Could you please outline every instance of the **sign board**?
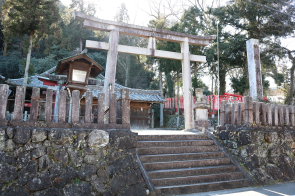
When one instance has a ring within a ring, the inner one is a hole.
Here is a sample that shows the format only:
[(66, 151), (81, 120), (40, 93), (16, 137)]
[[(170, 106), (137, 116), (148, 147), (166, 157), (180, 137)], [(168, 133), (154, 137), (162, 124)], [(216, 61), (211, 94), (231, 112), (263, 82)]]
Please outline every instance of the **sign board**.
[(24, 107), (31, 107), (31, 103), (23, 103)]
[(73, 69), (72, 80), (74, 81), (81, 82), (85, 82), (87, 73), (87, 71), (85, 71)]

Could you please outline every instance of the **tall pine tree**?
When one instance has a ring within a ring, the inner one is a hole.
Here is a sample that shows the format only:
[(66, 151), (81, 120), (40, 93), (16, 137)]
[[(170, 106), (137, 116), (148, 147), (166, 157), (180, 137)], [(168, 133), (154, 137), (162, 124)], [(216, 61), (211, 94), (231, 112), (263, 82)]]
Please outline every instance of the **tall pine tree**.
[(34, 38), (40, 39), (56, 30), (55, 26), (59, 16), (57, 5), (57, 0), (7, 0), (4, 5), (2, 11), (2, 20), (3, 32), (5, 36), (7, 42), (9, 38), (13, 37), (25, 35), (30, 35), (29, 44), (26, 63), (25, 73), (23, 85), (25, 89), (27, 84), (28, 72), (30, 62), (32, 47)]

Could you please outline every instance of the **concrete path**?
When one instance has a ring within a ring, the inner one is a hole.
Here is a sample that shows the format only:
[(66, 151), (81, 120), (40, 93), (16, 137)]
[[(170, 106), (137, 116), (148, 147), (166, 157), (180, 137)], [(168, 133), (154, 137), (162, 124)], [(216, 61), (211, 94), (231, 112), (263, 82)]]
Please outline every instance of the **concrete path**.
[(180, 196), (295, 196), (295, 182), (290, 182), (292, 183), (278, 184), (269, 186), (254, 188), (256, 187), (243, 188), (226, 190), (209, 192), (203, 193), (188, 194), (182, 195)]
[(188, 134), (186, 135), (197, 134), (203, 134), (200, 132), (191, 132), (180, 130), (172, 130), (156, 129), (145, 130), (143, 129), (133, 129), (130, 131), (138, 133), (138, 135), (184, 135)]

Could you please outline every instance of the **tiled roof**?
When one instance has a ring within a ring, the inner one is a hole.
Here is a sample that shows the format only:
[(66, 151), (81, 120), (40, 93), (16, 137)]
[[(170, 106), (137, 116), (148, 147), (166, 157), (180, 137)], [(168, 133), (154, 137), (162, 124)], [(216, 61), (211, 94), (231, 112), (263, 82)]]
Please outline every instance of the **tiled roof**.
[[(32, 89), (32, 87), (43, 88), (48, 88), (48, 86), (47, 85), (43, 85), (43, 82), (38, 79), (38, 76), (32, 76), (28, 78), (28, 80), (27, 87), (31, 87)], [(7, 80), (7, 84), (17, 86), (22, 86), (23, 84), (23, 78), (19, 78), (21, 79), (11, 79)]]

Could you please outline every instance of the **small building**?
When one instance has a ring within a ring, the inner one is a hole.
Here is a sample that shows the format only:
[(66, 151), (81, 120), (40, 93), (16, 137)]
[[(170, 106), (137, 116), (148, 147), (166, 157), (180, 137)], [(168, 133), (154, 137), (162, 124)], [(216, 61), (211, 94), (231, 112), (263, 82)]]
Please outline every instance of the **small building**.
[[(166, 101), (161, 98), (161, 90), (150, 90), (136, 89), (130, 88), (120, 85), (116, 83), (114, 91), (117, 95), (117, 99), (119, 100), (121, 96), (121, 89), (128, 88), (130, 92), (130, 110), (131, 129), (147, 129), (151, 127), (151, 105), (157, 103), (162, 103)], [(65, 89), (65, 83), (67, 79), (67, 75), (55, 75), (56, 66), (41, 74), (29, 77), (27, 88), (27, 93), (26, 100), (29, 100), (32, 92), (31, 90), (34, 86), (40, 88), (40, 107), (39, 111), (40, 117), (38, 118), (43, 118), (43, 115), (45, 106), (46, 90), (49, 89), (53, 89), (55, 96), (53, 102), (57, 102), (57, 95), (60, 89)], [(103, 93), (104, 77), (105, 76), (99, 75), (95, 78), (90, 78), (89, 76), (87, 90), (93, 92), (93, 114), (95, 113), (94, 110), (97, 103), (98, 93)], [(23, 78), (18, 79), (11, 79), (6, 82), (12, 86), (22, 86), (23, 82)], [(81, 98), (80, 121), (83, 122), (84, 120), (85, 94)], [(120, 110), (120, 105), (118, 101), (117, 108), (117, 121), (120, 121), (120, 116), (118, 115)], [(56, 105), (53, 106), (53, 111), (57, 111)], [(29, 107), (24, 110), (29, 112)], [(70, 114), (67, 108), (67, 116)], [(9, 104), (12, 106), (14, 104)]]

